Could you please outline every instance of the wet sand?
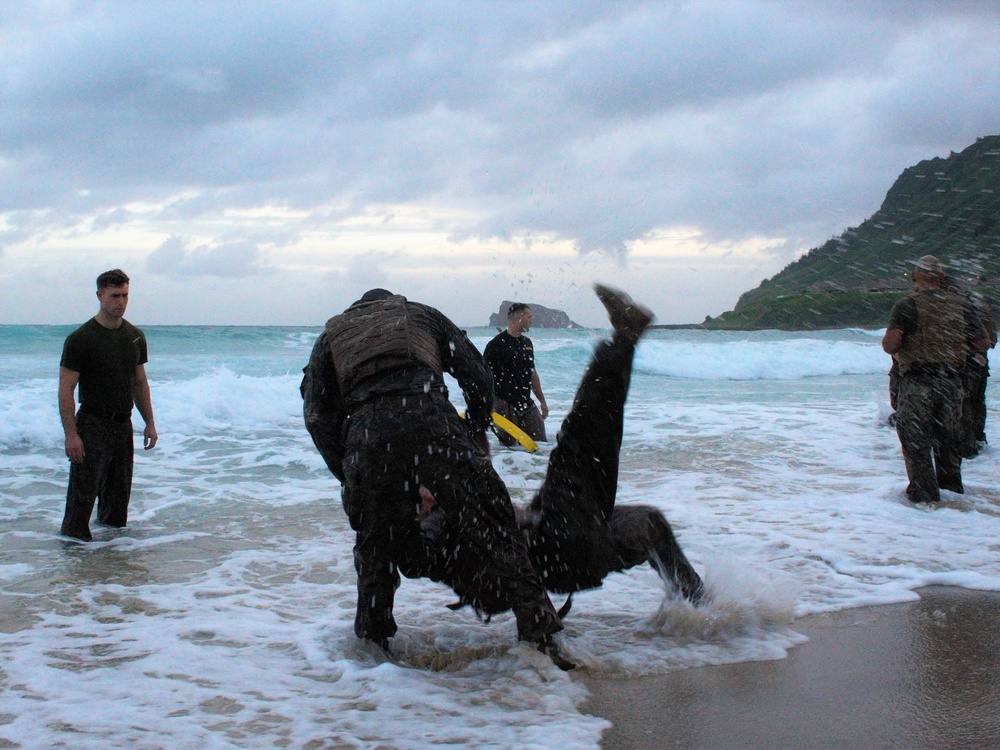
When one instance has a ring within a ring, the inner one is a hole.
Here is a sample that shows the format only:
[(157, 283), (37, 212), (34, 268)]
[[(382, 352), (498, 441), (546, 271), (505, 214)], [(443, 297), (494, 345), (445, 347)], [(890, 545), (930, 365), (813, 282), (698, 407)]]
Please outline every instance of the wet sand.
[(784, 660), (694, 669), (666, 675), (624, 680), (594, 680), (581, 675), (593, 695), (585, 709), (608, 719), (615, 725), (603, 734), (602, 747), (606, 750), (638, 750), (672, 748), (705, 750), (782, 749), (817, 750), (822, 748), (858, 750), (895, 748), (920, 750), (1000, 748), (1000, 593), (938, 587), (919, 589), (919, 602), (864, 608), (798, 619), (790, 626), (811, 640), (792, 649)]

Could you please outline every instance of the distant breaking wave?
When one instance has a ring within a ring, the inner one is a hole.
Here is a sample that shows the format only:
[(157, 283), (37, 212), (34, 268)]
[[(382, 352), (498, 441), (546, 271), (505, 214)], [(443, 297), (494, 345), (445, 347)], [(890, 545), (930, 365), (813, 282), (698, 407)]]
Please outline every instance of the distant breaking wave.
[(713, 342), (709, 343), (646, 341), (640, 345), (636, 362), (637, 371), (670, 377), (704, 380), (789, 380), (812, 377), (887, 373), (891, 363), (878, 344), (814, 339), (791, 339), (765, 342), (755, 341)]

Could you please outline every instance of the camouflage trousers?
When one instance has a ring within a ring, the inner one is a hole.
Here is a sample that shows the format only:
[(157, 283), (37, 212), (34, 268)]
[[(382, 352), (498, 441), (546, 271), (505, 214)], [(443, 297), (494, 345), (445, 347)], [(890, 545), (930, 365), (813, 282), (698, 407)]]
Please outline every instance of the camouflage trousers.
[(960, 493), (964, 491), (961, 475), (960, 443), (963, 390), (961, 378), (957, 375), (907, 373), (900, 378), (896, 427), (904, 458), (909, 484), (906, 491), (912, 502), (936, 502), (940, 500), (940, 488)]
[[(474, 445), (467, 426), (443, 394), (383, 397), (351, 413), (345, 445), (343, 503), (356, 536), (354, 552), (358, 591), (355, 633), (383, 645), (397, 630), (392, 612), (395, 591), (400, 582), (400, 574), (408, 578), (424, 577), (450, 585), (461, 601), (486, 616), (513, 609), (520, 639), (537, 642), (562, 628), (542, 583), (531, 566), (507, 490), (488, 457)], [(438, 504), (434, 533), (428, 534), (418, 521), (419, 487), (429, 489)]]
[[(536, 441), (547, 442), (547, 438), (544, 421), (538, 408), (533, 402), (523, 409), (516, 409), (510, 406), (508, 402), (497, 398), (494, 403), (495, 411), (503, 416), (520, 428), (531, 438)], [(518, 442), (505, 431), (494, 426), (493, 430), (498, 439), (504, 446), (511, 447)]]
[(962, 435), (960, 445), (960, 452), (963, 458), (971, 458), (978, 454), (978, 442), (986, 442), (985, 427), (987, 412), (985, 396), (989, 371), (988, 365), (981, 365), (971, 360), (966, 365), (962, 377), (964, 395), (962, 406)]
[(541, 489), (520, 519), (533, 563), (548, 591), (565, 593), (597, 587), (607, 575), (648, 562), (686, 597), (697, 603), (703, 592), (703, 583), (683, 553), (665, 516), (656, 508), (646, 505), (616, 505), (619, 463), (624, 423), (624, 408), (631, 379), (634, 345), (621, 342), (604, 342), (599, 344), (577, 391), (572, 407), (560, 428)]

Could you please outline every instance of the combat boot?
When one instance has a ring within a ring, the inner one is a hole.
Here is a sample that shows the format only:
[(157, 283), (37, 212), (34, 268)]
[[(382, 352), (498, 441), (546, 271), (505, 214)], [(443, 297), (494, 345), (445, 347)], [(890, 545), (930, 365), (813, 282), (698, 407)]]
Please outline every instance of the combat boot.
[(653, 314), (649, 309), (634, 302), (626, 293), (598, 283), (594, 287), (595, 292), (607, 311), (614, 331), (613, 340), (635, 345), (653, 319)]
[(563, 657), (551, 635), (546, 635), (537, 645), (537, 650), (542, 653), (548, 656), (557, 667), (563, 671), (569, 671), (576, 668), (576, 664)]

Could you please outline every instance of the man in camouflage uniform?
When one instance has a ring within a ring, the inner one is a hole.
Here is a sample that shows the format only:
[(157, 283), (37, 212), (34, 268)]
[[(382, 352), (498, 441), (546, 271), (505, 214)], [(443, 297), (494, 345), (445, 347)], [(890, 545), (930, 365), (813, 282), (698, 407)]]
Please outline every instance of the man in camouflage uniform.
[(594, 288), (608, 312), (614, 330), (612, 340), (599, 343), (578, 389), (572, 407), (560, 428), (542, 487), (519, 519), (532, 561), (548, 591), (566, 593), (598, 587), (608, 574), (649, 562), (667, 582), (693, 603), (699, 603), (705, 591), (701, 580), (684, 555), (661, 511), (646, 505), (616, 505), (619, 460), (624, 424), (624, 407), (629, 388), (636, 344), (654, 317), (649, 310), (634, 303), (626, 294), (597, 284)]
[[(962, 374), (964, 395), (962, 410), (962, 437), (959, 449), (963, 458), (972, 458), (978, 455), (982, 447), (987, 442), (985, 427), (987, 411), (985, 398), (989, 369), (988, 359), (986, 351), (971, 351)], [(997, 331), (989, 302), (980, 294), (970, 290), (966, 295), (976, 310), (986, 331), (989, 348), (995, 347), (997, 340)]]
[(899, 363), (900, 375), (896, 424), (909, 481), (906, 493), (912, 502), (938, 502), (941, 488), (962, 494), (960, 443), (963, 393), (962, 374), (968, 355), (988, 349), (987, 335), (976, 311), (967, 298), (943, 288), (945, 270), (936, 257), (928, 255), (917, 261), (912, 277), (917, 290), (893, 306), (881, 347)]
[[(491, 465), (485, 431), (490, 422), (493, 399), (491, 375), (482, 358), (462, 331), (435, 309), (376, 288), (329, 322), (315, 344), (302, 384), (306, 426), (330, 470), (342, 482), (342, 502), (356, 536), (354, 552), (358, 592), (355, 633), (385, 648), (397, 629), (391, 609), (400, 577), (427, 577), (451, 586), (462, 601), (487, 616), (513, 609), (519, 638), (533, 643), (564, 670), (574, 666), (561, 658), (551, 636), (563, 627), (531, 563), (505, 486)], [(464, 421), (449, 401), (442, 373), (453, 374), (463, 391), (468, 412)]]

